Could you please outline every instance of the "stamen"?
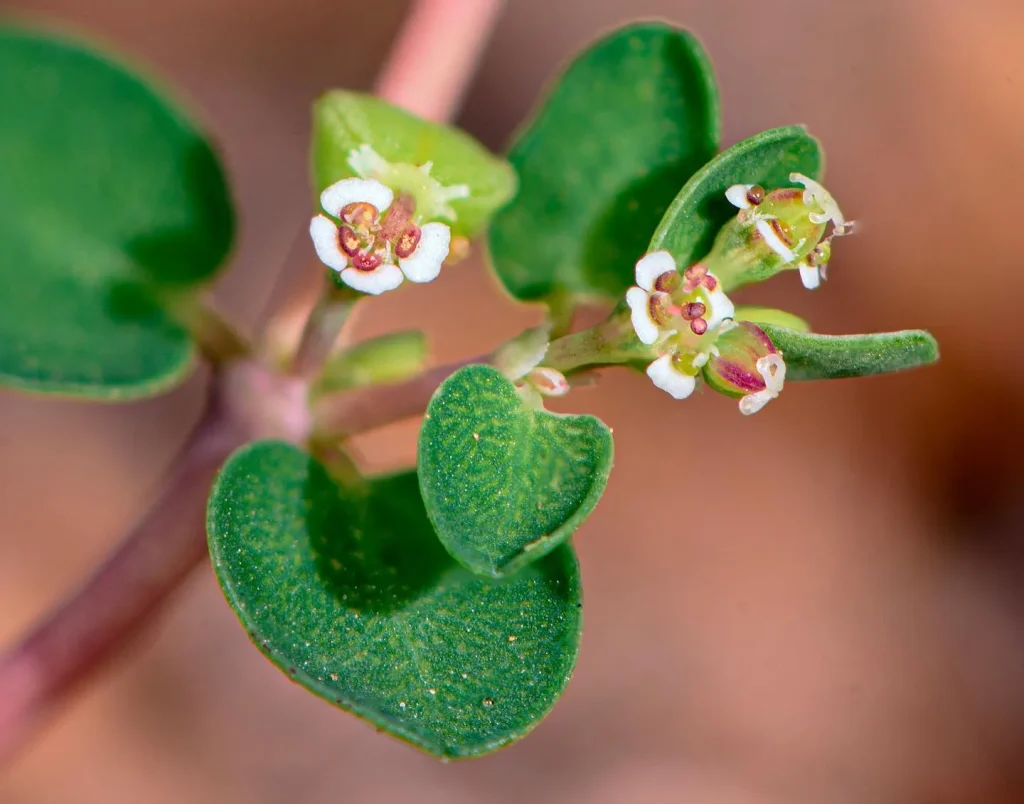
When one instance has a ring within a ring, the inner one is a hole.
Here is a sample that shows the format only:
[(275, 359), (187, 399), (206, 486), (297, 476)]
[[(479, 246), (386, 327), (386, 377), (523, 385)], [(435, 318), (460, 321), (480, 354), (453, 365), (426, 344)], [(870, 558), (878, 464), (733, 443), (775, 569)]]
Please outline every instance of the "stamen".
[(677, 271), (669, 271), (658, 276), (654, 281), (653, 286), (656, 291), (670, 294), (676, 290), (680, 285), (682, 281)]
[(361, 239), (354, 230), (347, 226), (340, 226), (338, 229), (338, 240), (339, 246), (344, 253), (353, 258), (362, 252), (363, 248), (363, 243)]
[(373, 271), (380, 267), (383, 261), (380, 255), (375, 252), (360, 252), (351, 256), (352, 263), (352, 267), (359, 271), (366, 272)]
[(746, 199), (751, 205), (756, 206), (763, 202), (765, 195), (765, 191), (763, 187), (759, 185), (753, 185), (747, 190)]
[(422, 233), (419, 227), (414, 224), (410, 224), (407, 228), (399, 237), (395, 243), (395, 254), (400, 258), (404, 259), (412, 256), (419, 244), (421, 239)]
[(702, 318), (697, 318), (690, 321), (690, 328), (693, 333), (699, 336), (705, 334), (708, 328), (708, 322)]
[(369, 229), (376, 223), (379, 217), (379, 210), (374, 206), (367, 202), (354, 202), (345, 206), (341, 211), (340, 218), (346, 222), (360, 228)]
[(690, 321), (703, 317), (707, 310), (705, 304), (698, 302), (690, 302), (682, 306), (681, 314), (684, 320)]
[(691, 293), (699, 287), (704, 286), (708, 291), (713, 291), (717, 286), (717, 280), (712, 276), (708, 275), (708, 270), (706, 266), (702, 264), (696, 264), (687, 268), (684, 272), (683, 290), (687, 293)]

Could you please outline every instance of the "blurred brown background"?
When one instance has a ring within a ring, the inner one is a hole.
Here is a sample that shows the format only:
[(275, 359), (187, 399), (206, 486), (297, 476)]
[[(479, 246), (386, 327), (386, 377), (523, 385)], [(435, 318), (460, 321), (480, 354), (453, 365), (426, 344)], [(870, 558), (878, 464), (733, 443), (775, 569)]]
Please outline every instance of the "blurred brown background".
[[(569, 405), (602, 415), (615, 428), (618, 460), (608, 495), (577, 539), (586, 583), (588, 625), (576, 678), (556, 711), (525, 741), (480, 761), (443, 766), (315, 699), (286, 680), (249, 645), (205, 568), (192, 579), (150, 640), (81, 695), (0, 781), (0, 801), (21, 804), (376, 802), (692, 802), (696, 804), (950, 804), (1024, 801), (1024, 530), (1021, 325), (1024, 162), (1024, 5), (1017, 0), (865, 0), (859, 3), (733, 0), (511, 0), (464, 107), (463, 125), (499, 149), (561, 60), (605, 28), (638, 16), (660, 15), (696, 30), (709, 48), (721, 77), (727, 144), (766, 127), (802, 121), (827, 144), (830, 186), (862, 232), (840, 243), (825, 290), (808, 295), (790, 275), (758, 290), (755, 298), (803, 313), (825, 332), (930, 327), (944, 346), (940, 367), (892, 378), (789, 387), (781, 400), (750, 421), (714, 394), (677, 404), (640, 377), (609, 373), (597, 391), (574, 393)], [(0, 10), (83, 27), (150, 63), (189, 98), (222, 143), (243, 217), (241, 247), (218, 292), (228, 310), (253, 323), (309, 210), (305, 174), (308, 103), (328, 85), (368, 86), (404, 13), (404, 3), (297, 0), (0, 0)], [(10, 641), (89, 570), (142, 508), (197, 411), (199, 384), (165, 398), (116, 408), (0, 396), (0, 640)], [(475, 259), (447, 271), (431, 286), (381, 299), (360, 320), (360, 334), (419, 324), (431, 331), (440, 360), (470, 354), (509, 335), (534, 316), (511, 308)], [(362, 440), (373, 466), (395, 465), (414, 456), (415, 424)], [(721, 449), (701, 464), (679, 458), (703, 439)], [(659, 501), (684, 499), (698, 511), (696, 528)], [(311, 249), (291, 270), (312, 272)]]

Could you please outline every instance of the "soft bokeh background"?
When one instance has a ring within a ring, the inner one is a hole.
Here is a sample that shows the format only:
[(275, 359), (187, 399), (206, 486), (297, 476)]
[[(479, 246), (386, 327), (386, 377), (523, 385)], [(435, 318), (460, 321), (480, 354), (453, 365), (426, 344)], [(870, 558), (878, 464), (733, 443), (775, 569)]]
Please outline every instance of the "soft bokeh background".
[[(802, 121), (827, 143), (830, 187), (863, 228), (840, 243), (825, 291), (808, 295), (788, 276), (758, 291), (759, 299), (802, 312), (826, 332), (928, 326), (940, 337), (945, 357), (938, 368), (891, 378), (790, 387), (764, 414), (744, 421), (727, 400), (709, 395), (677, 405), (639, 376), (609, 373), (597, 391), (575, 393), (570, 405), (601, 415), (615, 428), (618, 460), (607, 497), (577, 538), (587, 592), (587, 626), (578, 672), (563, 701), (531, 737), (494, 757), (444, 766), (318, 701), (286, 680), (249, 645), (205, 568), (194, 576), (158, 628), (125, 662), (82, 693), (0, 781), (0, 801), (21, 804), (376, 802), (595, 802), (993, 804), (1024, 801), (1024, 533), (1021, 318), (1024, 169), (1024, 5), (1017, 0), (864, 0), (858, 3), (733, 0), (511, 0), (466, 103), (462, 124), (499, 149), (560, 62), (601, 30), (639, 15), (662, 15), (699, 32), (716, 61), (724, 98), (726, 143), (772, 126)], [(219, 291), (227, 309), (254, 322), (309, 210), (305, 174), (308, 103), (328, 85), (368, 86), (405, 11), (405, 3), (307, 0), (0, 0), (0, 9), (86, 28), (152, 65), (188, 97), (222, 143), (244, 220), (240, 249)], [(194, 383), (164, 399), (115, 408), (0, 395), (0, 640), (11, 640), (89, 570), (142, 508), (197, 411), (199, 385)], [(509, 335), (533, 316), (511, 308), (475, 259), (448, 271), (434, 285), (380, 300), (360, 319), (361, 334), (419, 324), (430, 329), (440, 360), (468, 355)], [(393, 465), (414, 455), (414, 423), (362, 440), (372, 466)], [(308, 248), (287, 263), (298, 274), (313, 272)]]

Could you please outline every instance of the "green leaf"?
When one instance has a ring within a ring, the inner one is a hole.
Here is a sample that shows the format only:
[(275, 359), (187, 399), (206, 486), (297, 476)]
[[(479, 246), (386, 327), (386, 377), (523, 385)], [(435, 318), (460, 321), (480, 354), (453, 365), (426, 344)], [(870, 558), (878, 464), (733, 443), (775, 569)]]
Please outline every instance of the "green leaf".
[(463, 368), (443, 382), (429, 404), (420, 434), (418, 455), (420, 486), (426, 509), (442, 543), (459, 562), (474, 572), (496, 576), (513, 572), (563, 544), (594, 508), (604, 489), (613, 463), (613, 442), (610, 430), (595, 416), (560, 415), (534, 409), (524, 402), (513, 383), (492, 367), (477, 365)]
[(158, 283), (181, 286), (209, 279), (228, 253), (233, 231), (233, 215), (220, 165), (200, 130), (136, 73), (78, 44), (41, 34), (0, 28), (0, 165), (0, 288), (0, 385), (35, 391), (104, 399), (137, 398), (155, 394), (185, 378), (194, 357), (189, 337), (156, 304), (145, 286)]
[(364, 489), (338, 488), (321, 465), (295, 447), (277, 442), (258, 442), (240, 450), (227, 462), (215, 484), (208, 511), (209, 538), (214, 567), (227, 598), (255, 644), (272, 662), (309, 691), (430, 753), (445, 757), (468, 757), (486, 753), (524, 736), (553, 707), (571, 675), (578, 649), (582, 615), (577, 561), (568, 545), (510, 578), (495, 582), (470, 573), (454, 563), (438, 543), (423, 510), (414, 472), (368, 481)]
[(894, 372), (934, 363), (939, 357), (938, 344), (931, 334), (922, 330), (910, 330), (888, 333), (839, 336), (801, 332), (765, 324), (763, 328), (779, 351), (783, 353), (787, 368), (786, 380), (811, 380), (859, 377)]
[(681, 185), (717, 151), (720, 134), (719, 101), (712, 68), (698, 40), (688, 33), (658, 22), (623, 27), (581, 53), (557, 80), (536, 115), (515, 141), (509, 156), (520, 177), (520, 190), (515, 200), (496, 217), (490, 232), (490, 251), (495, 270), (511, 295), (523, 300), (537, 300), (560, 292), (582, 297), (619, 297), (632, 282), (635, 262), (644, 254), (650, 235)]
[(725, 199), (725, 191), (734, 184), (760, 184), (768, 190), (795, 185), (789, 179), (790, 172), (798, 172), (815, 179), (822, 177), (824, 157), (819, 143), (801, 125), (767, 130), (736, 144), (718, 155), (690, 178), (672, 203), (651, 239), (648, 251), (668, 250), (680, 266), (688, 266), (707, 255), (719, 230), (738, 211)]
[(448, 126), (424, 120), (377, 98), (346, 91), (331, 91), (314, 103), (312, 153), (314, 182), (317, 193), (338, 180), (357, 175), (350, 163), (351, 152), (367, 144), (388, 163), (400, 165), (397, 172), (402, 188), (417, 198), (418, 207), (424, 207), (429, 180), (419, 166), (432, 163), (428, 176), (445, 186), (466, 185), (470, 193), (467, 198), (450, 201), (457, 218), (450, 222), (454, 235), (473, 236), (488, 222), (495, 211), (512, 197), (516, 186), (515, 173), (505, 160), (493, 155), (469, 135)]
[(789, 312), (772, 308), (749, 305), (738, 305), (735, 310), (735, 319), (739, 321), (749, 321), (760, 326), (767, 325), (773, 325), (803, 332), (809, 332), (811, 328), (805, 320)]
[(421, 331), (398, 331), (364, 341), (334, 355), (328, 360), (316, 382), (315, 389), (317, 393), (338, 392), (368, 385), (396, 383), (415, 375), (425, 368), (428, 358), (427, 336)]

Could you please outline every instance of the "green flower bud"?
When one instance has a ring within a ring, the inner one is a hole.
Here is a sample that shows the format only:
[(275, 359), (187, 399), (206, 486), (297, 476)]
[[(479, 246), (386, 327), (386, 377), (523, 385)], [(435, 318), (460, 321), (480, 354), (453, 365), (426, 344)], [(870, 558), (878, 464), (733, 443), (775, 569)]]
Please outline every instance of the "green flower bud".
[(755, 324), (748, 322), (739, 322), (721, 332), (715, 342), (715, 348), (702, 370), (704, 379), (712, 389), (727, 396), (740, 398), (740, 411), (747, 416), (756, 412), (782, 392), (786, 369), (782, 356), (766, 333)]

